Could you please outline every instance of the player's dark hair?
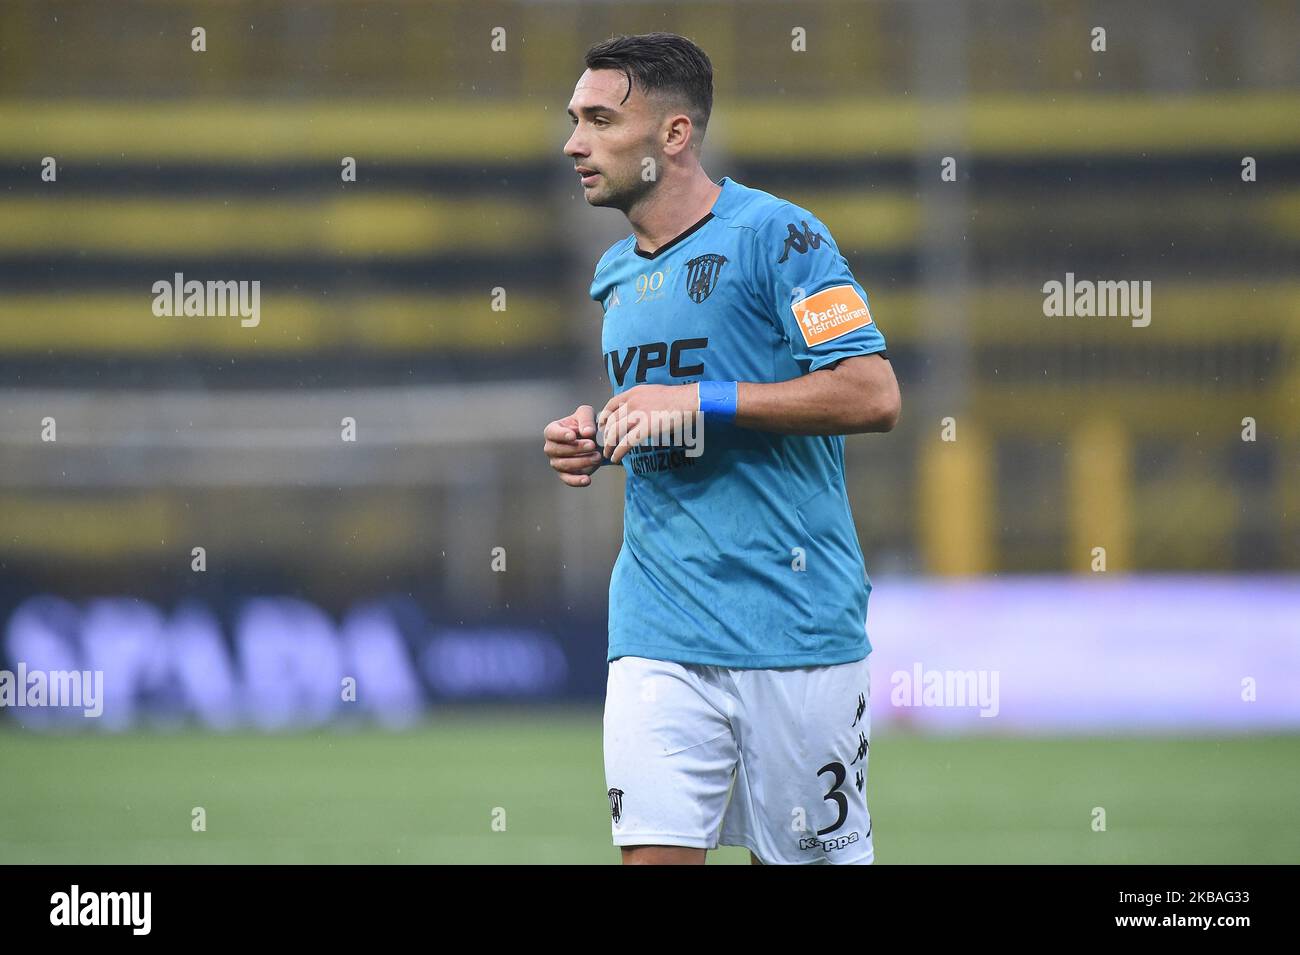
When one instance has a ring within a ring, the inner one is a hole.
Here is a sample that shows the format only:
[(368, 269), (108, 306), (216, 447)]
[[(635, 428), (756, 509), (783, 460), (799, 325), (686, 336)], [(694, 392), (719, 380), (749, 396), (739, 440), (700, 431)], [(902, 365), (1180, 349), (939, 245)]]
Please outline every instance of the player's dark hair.
[(713, 72), (711, 62), (703, 50), (691, 41), (679, 35), (665, 32), (655, 32), (641, 35), (616, 35), (593, 45), (585, 54), (586, 68), (593, 70), (610, 69), (622, 71), (628, 79), (629, 95), (635, 80), (647, 96), (659, 95), (684, 102), (695, 128), (695, 142), (702, 142), (711, 112), (713, 95)]

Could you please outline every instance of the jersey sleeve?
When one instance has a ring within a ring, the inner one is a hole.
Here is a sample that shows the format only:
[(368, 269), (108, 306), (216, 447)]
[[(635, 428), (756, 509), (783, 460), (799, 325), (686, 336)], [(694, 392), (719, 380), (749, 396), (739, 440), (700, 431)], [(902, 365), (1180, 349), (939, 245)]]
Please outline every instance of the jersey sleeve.
[(788, 342), (793, 358), (806, 363), (812, 372), (847, 357), (885, 352), (886, 341), (872, 318), (867, 295), (854, 276), (825, 224), (805, 209), (788, 203), (769, 214), (755, 232), (752, 282), (760, 301), (760, 308)]

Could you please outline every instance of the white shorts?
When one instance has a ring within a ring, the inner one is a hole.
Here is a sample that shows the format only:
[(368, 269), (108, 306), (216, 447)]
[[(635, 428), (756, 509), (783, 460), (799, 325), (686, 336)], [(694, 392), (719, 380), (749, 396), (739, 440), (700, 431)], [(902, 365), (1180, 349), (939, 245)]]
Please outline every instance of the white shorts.
[(677, 663), (626, 655), (610, 662), (604, 716), (604, 759), (615, 846), (671, 845), (713, 849), (720, 845), (747, 847), (763, 864), (872, 863), (874, 855), (866, 792), (870, 729), (870, 659), (829, 666), (760, 670)]

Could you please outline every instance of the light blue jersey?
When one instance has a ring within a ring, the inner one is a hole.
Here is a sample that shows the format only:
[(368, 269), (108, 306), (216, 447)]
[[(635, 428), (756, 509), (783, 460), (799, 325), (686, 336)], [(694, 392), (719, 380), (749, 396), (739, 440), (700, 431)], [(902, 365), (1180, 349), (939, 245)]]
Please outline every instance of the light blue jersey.
[[(844, 437), (787, 435), (708, 423), (698, 457), (663, 445), (635, 447), (621, 462), (626, 472), (624, 539), (609, 585), (609, 660), (631, 655), (676, 662), (759, 669), (828, 665), (863, 659), (871, 650), (864, 627), (870, 586), (843, 482)], [(605, 251), (597, 266), (589, 295), (602, 304), (604, 360), (615, 394), (644, 383), (683, 384), (704, 380), (780, 383), (853, 356), (884, 352), (885, 340), (870, 317), (867, 299), (824, 224), (804, 208), (724, 177), (712, 212), (652, 254), (639, 250), (632, 234)]]

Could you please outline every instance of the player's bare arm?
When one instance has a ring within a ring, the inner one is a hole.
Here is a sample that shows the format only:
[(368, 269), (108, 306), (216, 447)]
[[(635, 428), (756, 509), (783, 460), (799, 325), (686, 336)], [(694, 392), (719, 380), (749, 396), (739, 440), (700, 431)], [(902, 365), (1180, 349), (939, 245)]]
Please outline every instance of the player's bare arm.
[(891, 431), (897, 423), (901, 410), (901, 395), (890, 361), (877, 354), (848, 357), (831, 366), (791, 380), (772, 383), (741, 382), (738, 387), (735, 425), (743, 427), (790, 434), (847, 434)]

